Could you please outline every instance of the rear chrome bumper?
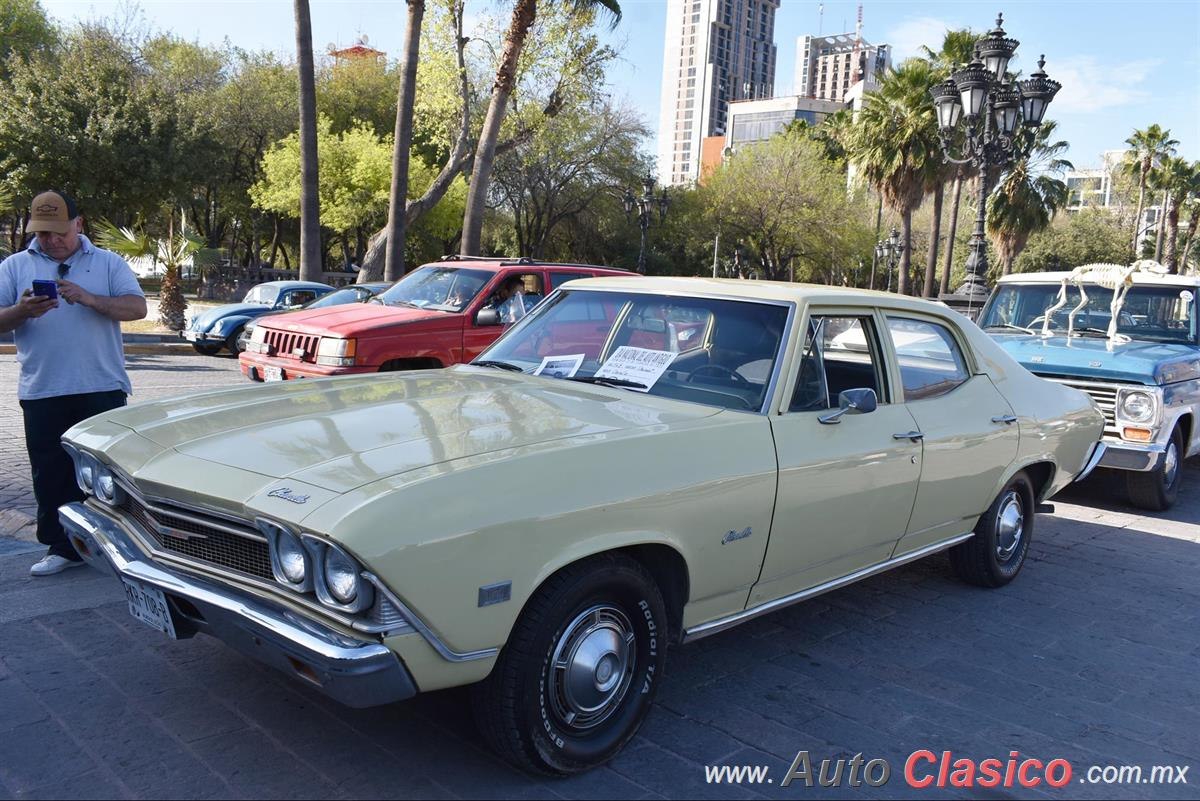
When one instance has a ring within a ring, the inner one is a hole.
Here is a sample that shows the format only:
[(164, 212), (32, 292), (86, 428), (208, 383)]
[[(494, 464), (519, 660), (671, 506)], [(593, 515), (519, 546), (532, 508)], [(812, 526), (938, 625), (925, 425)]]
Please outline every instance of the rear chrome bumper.
[(189, 637), (199, 632), (213, 636), (246, 655), (300, 679), (349, 707), (369, 707), (407, 699), (418, 693), (413, 680), (396, 654), (379, 642), (347, 636), (318, 621), (219, 583), (168, 569), (150, 560), (120, 525), (82, 502), (60, 506), (59, 518), (76, 550), (90, 565), (114, 575), (139, 581), (161, 590), (167, 598), (179, 637)]
[(1082, 471), (1072, 480), (1076, 482), (1082, 481), (1088, 477), (1103, 461), (1108, 451), (1108, 447), (1106, 443), (1099, 441), (1093, 447), (1091, 453)]

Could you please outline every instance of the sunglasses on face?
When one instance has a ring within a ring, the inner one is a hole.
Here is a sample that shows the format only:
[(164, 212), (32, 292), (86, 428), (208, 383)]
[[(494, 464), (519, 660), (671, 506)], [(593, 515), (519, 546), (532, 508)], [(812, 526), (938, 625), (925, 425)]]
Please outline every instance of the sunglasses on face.
[(64, 262), (65, 263), (59, 263), (57, 267), (58, 274), (59, 280), (64, 279), (72, 266)]

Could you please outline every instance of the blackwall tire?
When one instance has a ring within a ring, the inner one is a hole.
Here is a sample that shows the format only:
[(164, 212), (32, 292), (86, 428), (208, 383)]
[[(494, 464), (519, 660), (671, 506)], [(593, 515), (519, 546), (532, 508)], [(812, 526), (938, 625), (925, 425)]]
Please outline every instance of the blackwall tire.
[(1034, 531), (1034, 496), (1032, 487), (1025, 474), (1021, 473), (1009, 481), (976, 524), (974, 537), (950, 549), (949, 555), (952, 566), (959, 577), (969, 583), (984, 587), (995, 588), (1006, 585), (1018, 575), (1025, 561)]
[(473, 688), (475, 714), (481, 731), (498, 755), (527, 772), (552, 775), (568, 775), (590, 769), (610, 759), (634, 736), (649, 710), (665, 664), (668, 624), (662, 596), (649, 572), (636, 561), (617, 553), (588, 559), (564, 569), (547, 580), (525, 606), (490, 676)]

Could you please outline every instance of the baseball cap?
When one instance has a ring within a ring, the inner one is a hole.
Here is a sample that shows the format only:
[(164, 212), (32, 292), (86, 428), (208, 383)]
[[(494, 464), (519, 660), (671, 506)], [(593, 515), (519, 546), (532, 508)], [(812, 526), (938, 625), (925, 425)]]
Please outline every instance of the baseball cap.
[(24, 230), (28, 233), (45, 231), (63, 234), (68, 233), (71, 228), (71, 223), (79, 214), (76, 204), (69, 196), (57, 191), (45, 191), (35, 197), (30, 207), (30, 219)]

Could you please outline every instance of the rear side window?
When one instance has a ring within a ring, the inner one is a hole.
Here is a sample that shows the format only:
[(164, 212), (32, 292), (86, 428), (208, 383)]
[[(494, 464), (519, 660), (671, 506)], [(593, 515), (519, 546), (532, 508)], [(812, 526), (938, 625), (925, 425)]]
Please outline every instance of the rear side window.
[(550, 277), (550, 290), (552, 291), (568, 281), (585, 278), (594, 277), (593, 274), (587, 273), (565, 272), (551, 272)]
[(955, 339), (948, 328), (940, 324), (919, 320), (888, 316), (888, 330), (897, 355), (906, 401), (937, 397), (950, 392), (969, 378), (966, 361)]

